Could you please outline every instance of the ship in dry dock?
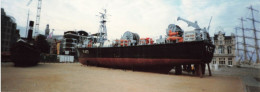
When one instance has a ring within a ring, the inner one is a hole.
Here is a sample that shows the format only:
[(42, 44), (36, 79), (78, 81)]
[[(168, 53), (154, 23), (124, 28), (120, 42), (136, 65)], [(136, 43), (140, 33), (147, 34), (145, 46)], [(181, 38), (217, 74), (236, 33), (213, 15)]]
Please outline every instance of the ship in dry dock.
[(148, 37), (146, 38), (140, 38), (138, 34), (129, 31), (125, 32), (121, 38), (112, 41), (112, 44), (106, 45), (105, 44), (107, 41), (106, 16), (106, 10), (103, 11), (100, 16), (101, 19), (100, 24), (100, 28), (99, 32), (95, 34), (91, 34), (82, 41), (83, 43), (78, 48), (79, 58), (79, 62), (85, 65), (90, 65), (104, 67), (124, 69), (130, 69), (136, 71), (143, 71), (152, 72), (167, 73), (174, 68), (176, 74), (181, 74), (183, 70), (191, 70), (191, 65), (194, 65), (195, 70), (201, 77), (205, 72), (205, 67), (210, 63), (213, 56), (214, 51), (215, 47), (211, 42), (206, 28), (200, 28), (196, 21), (195, 22), (191, 22), (182, 18), (178, 17), (177, 20), (184, 21), (190, 26), (196, 28), (192, 31), (184, 32), (179, 26), (174, 24), (170, 24), (166, 30), (167, 37), (163, 38), (157, 39), (155, 44), (154, 39)]

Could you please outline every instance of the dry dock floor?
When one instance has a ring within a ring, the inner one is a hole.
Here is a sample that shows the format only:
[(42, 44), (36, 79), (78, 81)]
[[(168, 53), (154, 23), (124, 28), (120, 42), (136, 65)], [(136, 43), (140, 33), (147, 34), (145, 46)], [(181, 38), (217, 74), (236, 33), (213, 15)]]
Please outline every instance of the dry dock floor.
[(200, 78), (195, 76), (164, 74), (142, 72), (127, 70), (114, 69), (97, 67), (91, 66), (84, 66), (78, 63), (50, 63), (44, 64), (42, 63), (37, 66), (24, 68), (18, 67), (13, 67), (13, 63), (2, 63), (1, 68), (1, 90), (4, 92), (8, 91), (15, 92), (17, 91), (22, 92), (36, 92), (34, 91), (41, 92), (243, 92), (244, 90), (243, 85), (239, 77), (224, 76), (205, 76), (204, 78)]

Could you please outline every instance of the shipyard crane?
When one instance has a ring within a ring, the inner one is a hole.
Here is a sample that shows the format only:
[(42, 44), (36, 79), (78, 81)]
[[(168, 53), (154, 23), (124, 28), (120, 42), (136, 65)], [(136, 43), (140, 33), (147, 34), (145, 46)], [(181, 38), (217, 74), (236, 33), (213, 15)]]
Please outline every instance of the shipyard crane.
[(27, 4), (28, 7), (31, 3), (33, 1), (31, 0), (30, 0)]
[[(209, 25), (208, 27), (206, 30), (205, 26), (203, 29), (200, 28), (196, 20), (194, 23), (180, 17), (179, 18), (178, 16), (177, 21), (181, 20), (187, 23), (189, 28), (189, 26), (191, 26), (196, 29), (194, 30), (196, 34), (195, 33), (196, 37), (196, 40), (206, 40), (210, 41), (210, 39), (209, 35), (207, 31), (208, 29), (209, 31)], [(211, 22), (212, 17), (211, 17), (210, 21)], [(210, 26), (210, 24), (209, 22), (209, 24)]]
[(211, 16), (208, 27), (207, 28), (207, 32), (209, 32), (210, 24), (211, 24), (212, 16)]
[[(38, 0), (37, 12), (36, 19), (36, 25), (35, 23), (36, 27), (35, 25), (35, 31), (34, 35), (36, 36), (37, 35), (39, 30), (40, 18), (41, 8), (42, 0)], [(31, 3), (33, 1), (31, 0), (30, 0), (27, 4), (28, 7)]]
[(202, 40), (200, 35), (201, 33), (200, 34), (201, 29), (197, 23), (197, 21), (194, 22), (194, 23), (180, 17), (179, 18), (178, 16), (177, 21), (181, 20), (187, 23), (189, 28), (189, 26), (191, 26), (195, 28), (195, 34), (196, 32), (195, 36), (196, 40)]
[(180, 17), (179, 18), (178, 16), (177, 21), (181, 20), (187, 23), (189, 28), (189, 26), (191, 26), (195, 28), (196, 29), (201, 29), (197, 23), (197, 21), (194, 22), (194, 23)]

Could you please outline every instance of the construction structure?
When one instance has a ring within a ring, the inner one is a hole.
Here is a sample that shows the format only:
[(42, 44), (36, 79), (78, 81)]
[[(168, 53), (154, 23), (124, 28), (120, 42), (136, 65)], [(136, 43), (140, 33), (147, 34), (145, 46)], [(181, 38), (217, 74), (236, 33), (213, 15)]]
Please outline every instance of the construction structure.
[(235, 48), (236, 48), (234, 44), (235, 44), (236, 41), (235, 34), (231, 33), (231, 36), (226, 36), (224, 32), (222, 32), (223, 30), (222, 31), (218, 30), (219, 32), (214, 34), (213, 40), (213, 44), (216, 46), (214, 54), (214, 56), (211, 63), (212, 63), (212, 65), (229, 66), (237, 65), (236, 64), (235, 59), (236, 57), (235, 52)]
[[(48, 36), (47, 40), (50, 45), (50, 53), (48, 54), (61, 54), (57, 52), (62, 52), (60, 51), (56, 51), (60, 48), (62, 47), (57, 47), (57, 44), (62, 42), (63, 38), (64, 40), (63, 35), (54, 35), (50, 37)], [(60, 46), (62, 45), (61, 43)]]
[[(41, 10), (42, 0), (38, 0), (37, 11), (36, 18), (35, 29), (34, 36), (37, 36), (39, 32), (40, 18)], [(27, 4), (28, 7), (32, 1), (33, 0), (30, 0)], [(29, 17), (29, 12), (28, 15)]]
[[(251, 5), (250, 7), (246, 7), (251, 11), (251, 16), (253, 17), (249, 18), (245, 18), (247, 19), (251, 21), (252, 21), (252, 27), (254, 28), (246, 28), (244, 27), (244, 23), (246, 20), (242, 17), (238, 19), (241, 21), (241, 27), (237, 27), (235, 28), (236, 30), (236, 35), (237, 39), (242, 38), (242, 42), (241, 42), (237, 40), (236, 44), (237, 46), (237, 50), (238, 62), (242, 64), (247, 64), (251, 65), (253, 60), (252, 60), (255, 54), (256, 58), (256, 63), (258, 64), (260, 63), (259, 52), (259, 48), (257, 34), (259, 34), (260, 31), (256, 29), (256, 23), (260, 23), (259, 21), (255, 20), (254, 16), (254, 12), (258, 12), (258, 10), (255, 10)], [(246, 40), (254, 40), (254, 45), (247, 43)], [(251, 32), (253, 32), (252, 36), (246, 36), (246, 31)], [(239, 29), (242, 31), (242, 35), (237, 32), (238, 30), (239, 32), (238, 28)], [(243, 47), (243, 49), (239, 48), (240, 46), (241, 44)], [(249, 49), (254, 49), (253, 51), (247, 50)], [(241, 50), (243, 53), (244, 54), (239, 53)]]

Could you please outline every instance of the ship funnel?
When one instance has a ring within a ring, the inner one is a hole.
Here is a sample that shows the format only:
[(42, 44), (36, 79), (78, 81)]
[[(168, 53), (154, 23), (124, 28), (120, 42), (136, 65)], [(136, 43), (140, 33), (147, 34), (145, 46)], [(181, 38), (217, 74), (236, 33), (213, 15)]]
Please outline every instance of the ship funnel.
[(32, 39), (33, 29), (34, 21), (30, 21), (29, 24), (29, 29), (27, 38), (30, 42)]

